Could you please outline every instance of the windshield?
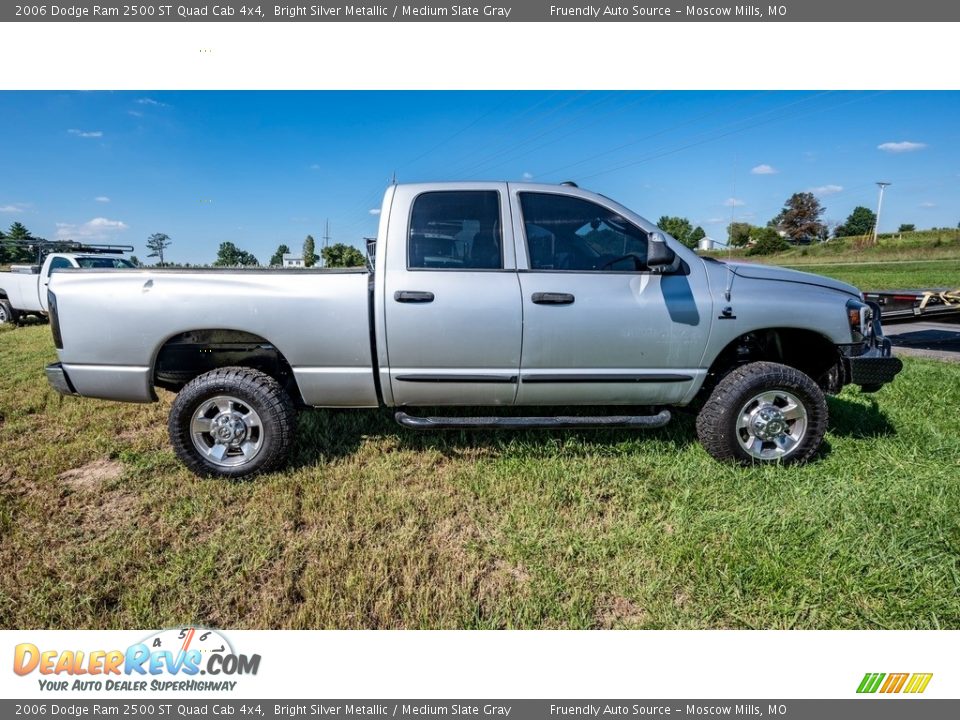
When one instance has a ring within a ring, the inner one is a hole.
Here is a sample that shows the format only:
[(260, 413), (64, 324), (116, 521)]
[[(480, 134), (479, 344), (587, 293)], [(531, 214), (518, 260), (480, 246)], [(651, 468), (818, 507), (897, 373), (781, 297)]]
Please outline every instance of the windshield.
[(127, 260), (122, 258), (104, 257), (76, 257), (76, 262), (80, 268), (104, 269), (107, 268), (134, 268), (135, 266)]

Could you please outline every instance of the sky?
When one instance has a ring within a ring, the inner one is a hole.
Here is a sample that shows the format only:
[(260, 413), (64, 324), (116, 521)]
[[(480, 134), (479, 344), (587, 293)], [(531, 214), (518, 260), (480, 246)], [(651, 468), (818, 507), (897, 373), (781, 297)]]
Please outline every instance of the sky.
[(797, 91), (606, 91), (158, 92), (1, 92), (0, 104), (0, 228), (19, 220), (38, 237), (130, 244), (144, 261), (146, 237), (160, 231), (172, 237), (167, 261), (210, 264), (221, 242), (230, 241), (266, 263), (280, 243), (299, 251), (308, 233), (321, 245), (328, 220), (330, 240), (362, 247), (362, 237), (375, 235), (382, 193), (394, 174), (399, 182), (458, 180), (572, 181), (615, 199), (653, 222), (663, 215), (683, 215), (721, 242), (731, 220), (765, 224), (793, 192), (814, 191), (826, 208), (824, 219), (839, 224), (857, 204), (877, 209), (877, 181), (887, 181), (880, 231), (895, 231), (902, 222), (925, 227), (956, 227), (960, 219), (960, 92)]

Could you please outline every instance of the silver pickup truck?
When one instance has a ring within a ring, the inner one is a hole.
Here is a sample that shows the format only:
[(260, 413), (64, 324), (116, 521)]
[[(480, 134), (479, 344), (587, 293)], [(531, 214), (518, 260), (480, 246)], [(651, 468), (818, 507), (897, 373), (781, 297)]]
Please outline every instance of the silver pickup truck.
[[(608, 198), (570, 185), (473, 182), (394, 185), (384, 195), (377, 239), (368, 243), (369, 268), (345, 271), (119, 270), (74, 269), (55, 272), (48, 287), (51, 326), (60, 361), (46, 369), (50, 381), (61, 393), (132, 402), (155, 402), (157, 386), (178, 392), (168, 419), (172, 446), (185, 465), (198, 474), (240, 477), (279, 467), (293, 442), (297, 407), (395, 408), (396, 421), (409, 428), (660, 427), (670, 421), (670, 407), (694, 405), (700, 442), (717, 459), (743, 463), (804, 462), (816, 454), (828, 424), (826, 395), (851, 382), (870, 392), (891, 381), (902, 367), (881, 331), (878, 308), (864, 302), (858, 289), (834, 279), (762, 265), (726, 263), (698, 256), (651, 223)], [(521, 406), (539, 409), (530, 413), (421, 415), (415, 407)], [(559, 414), (546, 408), (622, 406), (620, 412)]]

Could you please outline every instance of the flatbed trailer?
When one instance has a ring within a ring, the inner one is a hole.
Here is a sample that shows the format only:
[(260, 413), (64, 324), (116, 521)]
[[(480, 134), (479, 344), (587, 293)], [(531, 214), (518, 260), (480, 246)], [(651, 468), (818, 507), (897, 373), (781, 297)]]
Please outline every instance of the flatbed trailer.
[(882, 320), (885, 323), (912, 321), (919, 317), (927, 319), (946, 317), (960, 317), (960, 290), (933, 289), (935, 290), (897, 290), (864, 292), (864, 300), (875, 303), (880, 307)]

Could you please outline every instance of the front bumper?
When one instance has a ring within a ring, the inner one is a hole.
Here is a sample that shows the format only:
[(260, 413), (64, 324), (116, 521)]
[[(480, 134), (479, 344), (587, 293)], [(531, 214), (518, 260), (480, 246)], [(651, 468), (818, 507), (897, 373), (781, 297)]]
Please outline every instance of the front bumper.
[(61, 363), (57, 362), (47, 366), (45, 370), (48, 381), (53, 388), (63, 395), (76, 395), (77, 393)]
[(892, 354), (892, 346), (890, 340), (883, 335), (880, 320), (880, 308), (873, 303), (869, 303), (873, 308), (873, 316), (869, 338), (862, 345), (851, 346), (844, 351), (843, 362), (846, 383), (860, 385), (862, 389), (869, 392), (876, 391), (885, 384), (892, 382), (903, 367), (903, 362)]

